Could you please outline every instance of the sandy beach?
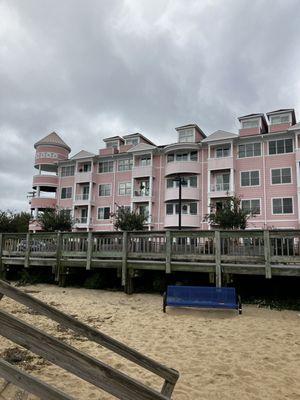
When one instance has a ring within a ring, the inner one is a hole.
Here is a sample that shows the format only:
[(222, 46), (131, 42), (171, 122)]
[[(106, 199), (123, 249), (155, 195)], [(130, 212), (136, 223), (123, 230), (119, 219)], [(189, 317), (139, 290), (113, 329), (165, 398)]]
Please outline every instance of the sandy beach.
[[(242, 317), (233, 311), (218, 311), (183, 309), (168, 309), (166, 315), (161, 311), (162, 297), (154, 294), (136, 294), (128, 296), (120, 292), (57, 287), (48, 285), (36, 285), (23, 288), (38, 298), (68, 313), (145, 354), (179, 371), (180, 377), (175, 389), (173, 399), (178, 400), (300, 400), (300, 312), (269, 310), (250, 305), (244, 305)], [(159, 389), (163, 383), (161, 379), (92, 342), (58, 326), (58, 324), (45, 317), (33, 313), (28, 309), (5, 297), (0, 302), (1, 308), (57, 337), (147, 384)], [(34, 355), (32, 359), (21, 366), (31, 373), (63, 390), (78, 399), (106, 400), (115, 398), (91, 386), (91, 385)], [(17, 346), (13, 343), (0, 337), (0, 353)], [(15, 399), (12, 388), (7, 387), (2, 394), (4, 399)]]

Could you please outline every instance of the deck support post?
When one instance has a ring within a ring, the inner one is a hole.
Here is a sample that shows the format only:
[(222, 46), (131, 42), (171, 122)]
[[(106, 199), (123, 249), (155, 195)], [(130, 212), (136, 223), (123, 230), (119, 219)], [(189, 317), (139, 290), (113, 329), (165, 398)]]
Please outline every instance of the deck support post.
[(128, 244), (128, 232), (126, 231), (123, 232), (122, 243), (122, 273), (121, 283), (125, 288), (127, 281), (127, 262)]
[(220, 232), (219, 230), (215, 230), (215, 265), (216, 283), (216, 287), (222, 287), (222, 281), (221, 262), (221, 243)]
[(29, 264), (30, 250), (30, 233), (27, 233), (26, 236), (26, 249), (25, 253), (24, 266), (25, 268), (29, 268)]
[(58, 282), (60, 278), (61, 268), (61, 262), (62, 244), (62, 237), (60, 232), (58, 232), (57, 235), (57, 243), (56, 256), (56, 260), (55, 277), (55, 281)]
[(4, 237), (2, 233), (0, 233), (0, 279), (3, 279), (4, 277), (4, 265), (2, 261), (3, 245), (4, 239), (3, 241)]
[(124, 287), (124, 289), (125, 293), (129, 295), (133, 294), (134, 288), (133, 282), (134, 270), (130, 268), (130, 269), (127, 270), (126, 283)]
[(165, 236), (166, 234), (166, 273), (169, 274), (171, 273), (171, 242), (172, 240), (171, 231), (166, 231)]
[(271, 265), (270, 260), (270, 239), (269, 230), (265, 230), (264, 233), (264, 247), (265, 265), (265, 275), (266, 279), (271, 279), (272, 277)]
[(93, 237), (92, 232), (88, 232), (88, 242), (87, 253), (87, 257), (86, 270), (90, 270), (91, 268), (91, 264), (93, 249)]
[(209, 282), (210, 284), (214, 284), (215, 282), (215, 273), (211, 272), (209, 274)]

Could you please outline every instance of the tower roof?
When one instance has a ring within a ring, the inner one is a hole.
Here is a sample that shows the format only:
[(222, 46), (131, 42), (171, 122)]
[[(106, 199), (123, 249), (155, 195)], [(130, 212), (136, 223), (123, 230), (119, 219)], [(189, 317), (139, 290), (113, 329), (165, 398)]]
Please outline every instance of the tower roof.
[(51, 145), (63, 147), (69, 151), (71, 151), (71, 149), (60, 137), (56, 132), (52, 132), (34, 144), (34, 146), (35, 148), (40, 145)]

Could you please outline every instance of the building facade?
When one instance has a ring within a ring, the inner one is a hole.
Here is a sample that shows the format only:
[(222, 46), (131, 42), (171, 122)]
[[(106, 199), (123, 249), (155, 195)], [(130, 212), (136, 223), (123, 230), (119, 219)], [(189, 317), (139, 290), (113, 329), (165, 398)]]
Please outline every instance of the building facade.
[(56, 133), (52, 133), (35, 144), (36, 153), (35, 168), (39, 171), (33, 178), (33, 186), (34, 194), (31, 200), (31, 207), (33, 219), (29, 229), (34, 230), (40, 229), (35, 220), (40, 212), (47, 208), (57, 207), (70, 210), (75, 222), (73, 230), (113, 230), (113, 215), (119, 207), (127, 207), (139, 213), (144, 213), (147, 217), (148, 230), (176, 229), (178, 225), (179, 207), (179, 177), (181, 181), (182, 196), (181, 217), (182, 229), (210, 229), (205, 217), (212, 207), (219, 209), (228, 195), (235, 195), (241, 198), (241, 207), (253, 213), (247, 224), (249, 229), (300, 228), (300, 124), (296, 123), (295, 113), (293, 109), (284, 109), (262, 114), (251, 114), (239, 118), (240, 128), (238, 134), (219, 130), (207, 136), (196, 124), (177, 127), (177, 142), (166, 145), (156, 145), (141, 134), (137, 133), (124, 136), (115, 136), (104, 139), (105, 147), (100, 149), (97, 154), (83, 150), (71, 157), (69, 156), (71, 149)]

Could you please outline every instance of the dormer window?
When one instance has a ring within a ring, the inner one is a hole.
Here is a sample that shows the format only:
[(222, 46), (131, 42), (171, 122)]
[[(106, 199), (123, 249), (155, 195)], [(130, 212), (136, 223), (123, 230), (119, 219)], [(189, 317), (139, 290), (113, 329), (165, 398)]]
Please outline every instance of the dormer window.
[(119, 142), (117, 141), (108, 141), (106, 144), (106, 148), (118, 148), (119, 144)]
[(137, 145), (139, 142), (139, 138), (138, 137), (134, 138), (126, 139), (126, 145)]
[(290, 114), (283, 114), (281, 115), (276, 115), (270, 116), (270, 123), (271, 125), (282, 124), (289, 123), (290, 121)]
[(180, 143), (187, 142), (194, 142), (195, 140), (194, 133), (194, 129), (192, 128), (188, 128), (190, 129), (184, 129), (180, 131), (179, 130), (179, 135), (178, 140)]
[(255, 120), (246, 120), (242, 121), (242, 129), (256, 128), (259, 127), (259, 120), (257, 119), (253, 119)]

